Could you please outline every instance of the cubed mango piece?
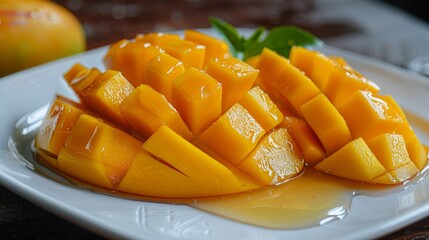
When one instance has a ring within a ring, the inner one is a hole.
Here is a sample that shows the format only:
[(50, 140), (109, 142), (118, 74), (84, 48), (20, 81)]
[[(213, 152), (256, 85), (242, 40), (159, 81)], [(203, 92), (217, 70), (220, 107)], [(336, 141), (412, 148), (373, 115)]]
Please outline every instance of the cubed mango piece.
[(162, 48), (170, 55), (183, 62), (186, 70), (192, 67), (202, 69), (204, 65), (205, 53), (205, 47), (196, 43), (190, 41), (184, 40), (177, 40), (166, 43)]
[(215, 122), (199, 136), (199, 140), (204, 144), (230, 162), (236, 165), (240, 163), (254, 148), (265, 133), (264, 129), (243, 106), (238, 103), (234, 105)]
[(313, 65), (313, 61), (315, 52), (303, 47), (295, 45), (291, 49), (289, 57), (290, 63), (297, 68), (304, 72), (307, 77), (312, 77), (312, 71), (314, 67)]
[(104, 65), (105, 65), (107, 69), (118, 70), (121, 68), (122, 64), (122, 54), (123, 48), (127, 46), (130, 40), (124, 39), (121, 40), (116, 42), (110, 46), (106, 54), (103, 59)]
[(158, 46), (162, 48), (167, 44), (174, 41), (180, 41), (181, 39), (179, 35), (175, 34), (153, 32), (155, 33), (149, 33), (141, 35), (136, 35), (135, 40), (138, 41), (143, 42), (150, 43), (153, 45)]
[(147, 65), (150, 60), (158, 55), (164, 51), (161, 48), (152, 44), (139, 41), (128, 43), (120, 52), (121, 65), (116, 69), (122, 72), (122, 73), (133, 86), (136, 87), (146, 82), (146, 71)]
[(256, 55), (256, 56), (251, 57), (245, 60), (245, 62), (249, 64), (251, 66), (255, 68), (257, 68), (258, 65), (260, 60), (260, 55)]
[(292, 138), (295, 142), (298, 148), (302, 152), (302, 156), (306, 164), (313, 166), (323, 160), (326, 154), (323, 146), (309, 125), (304, 121), (296, 117), (286, 116), (282, 122), (279, 126), (287, 129)]
[(205, 57), (203, 65), (206, 65), (211, 59), (216, 58), (221, 59), (230, 57), (228, 46), (225, 42), (219, 39), (200, 32), (193, 30), (186, 30), (184, 34), (184, 39), (196, 43), (205, 47)]
[(354, 138), (361, 137), (368, 139), (384, 133), (391, 133), (404, 122), (400, 115), (388, 102), (376, 97), (369, 91), (357, 91), (343, 104), (338, 109), (339, 111), (346, 121)]
[(411, 159), (419, 170), (421, 170), (427, 165), (428, 159), (429, 158), (428, 153), (425, 149), (425, 147), (420, 141), (416, 135), (413, 135), (415, 136), (405, 139), (406, 144), (408, 153)]
[(146, 72), (146, 84), (150, 86), (157, 91), (165, 96), (168, 101), (171, 101), (171, 95), (173, 80), (185, 72), (184, 66), (182, 62), (171, 56), (166, 53), (161, 53), (148, 62)]
[(301, 106), (301, 112), (304, 117), (306, 121), (314, 131), (320, 140), (326, 151), (328, 155), (336, 151), (352, 140), (352, 137), (349, 128), (346, 123), (344, 119), (338, 111), (328, 99), (324, 94), (320, 94), (315, 97), (306, 103)]
[(260, 186), (253, 182), (240, 179), (228, 168), (186, 140), (163, 124), (143, 145), (143, 148), (152, 154), (187, 176), (191, 179), (200, 183), (211, 189), (219, 194), (224, 194), (240, 192), (254, 189)]
[(78, 96), (81, 97), (83, 89), (87, 88), (101, 73), (97, 68), (92, 68), (85, 73), (80, 76), (78, 76), (70, 81), (69, 82), (70, 87), (71, 87)]
[(219, 82), (222, 84), (222, 111), (225, 112), (234, 104), (252, 87), (255, 80), (257, 76), (259, 71), (255, 69), (246, 63), (238, 59), (230, 57), (232, 58), (218, 59), (211, 59), (205, 67), (205, 71)]
[(277, 106), (271, 99), (269, 95), (262, 90), (258, 85), (252, 88), (240, 99), (238, 103), (244, 107), (267, 132), (269, 131), (283, 121), (284, 115)]
[(170, 127), (174, 131), (186, 139), (192, 139), (192, 134), (177, 111), (167, 100), (163, 95), (156, 91), (148, 85), (142, 84), (133, 91), (124, 99), (120, 105), (120, 112), (127, 122), (129, 127), (137, 132), (146, 138), (150, 137), (162, 124)]
[(343, 147), (315, 166), (315, 169), (332, 175), (358, 181), (369, 181), (378, 176), (385, 173), (386, 170), (376, 157), (362, 138), (358, 138), (348, 143)]
[[(140, 150), (143, 143), (123, 131), (87, 114), (82, 114), (67, 138), (64, 148), (62, 148), (58, 156), (58, 169), (70, 175), (87, 182), (100, 186), (114, 189), (126, 173), (135, 157)], [(106, 176), (109, 181), (106, 183)]]
[(87, 72), (88, 70), (86, 67), (79, 63), (77, 63), (73, 65), (63, 76), (66, 81), (69, 82), (74, 79), (78, 76), (82, 74), (83, 73)]
[(300, 107), (305, 103), (320, 93), (319, 89), (306, 75), (288, 62), (290, 61), (285, 61), (283, 65), (283, 69), (279, 76), (271, 80), (270, 82), (272, 89), (276, 89), (290, 104), (294, 108), (296, 112), (300, 113)]
[(222, 94), (223, 90), (221, 84), (202, 70), (191, 68), (181, 75), (173, 81), (172, 94), (172, 103), (178, 111), (189, 128), (195, 135), (198, 135), (211, 124), (221, 115), (222, 107)]
[(257, 67), (259, 71), (259, 75), (256, 81), (257, 83), (264, 91), (269, 92), (271, 91), (270, 86), (270, 82), (278, 78), (283, 71), (284, 65), (288, 64), (288, 60), (282, 56), (271, 50), (267, 48), (264, 48), (260, 55), (260, 58)]
[(127, 97), (134, 89), (134, 88), (120, 72), (112, 70), (108, 70), (96, 77), (94, 81), (86, 88), (81, 92), (81, 99), (89, 108), (112, 121), (126, 127), (126, 122), (121, 113), (119, 106), (123, 99)]
[(415, 165), (413, 162), (409, 162), (404, 165), (403, 165), (396, 169), (394, 169), (379, 176), (373, 179), (368, 181), (369, 182), (373, 183), (386, 184), (397, 184), (405, 182), (405, 181), (410, 179), (416, 175), (419, 171), (419, 170)]
[(285, 128), (278, 128), (266, 134), (260, 141), (253, 151), (239, 164), (239, 168), (248, 174), (256, 178), (267, 185), (271, 185), (283, 183), (288, 179), (300, 173), (304, 166), (303, 161), (299, 154), (297, 152), (298, 150), (294, 141)]
[(386, 133), (375, 137), (368, 140), (366, 142), (368, 146), (377, 158), (386, 169), (388, 171), (394, 170), (407, 163), (411, 161), (407, 150), (405, 141), (402, 135)]
[(79, 104), (60, 96), (56, 96), (47, 114), (44, 118), (41, 126), (35, 138), (35, 146), (48, 152), (56, 156), (64, 145), (69, 134), (73, 128), (79, 117), (87, 111), (84, 106)]

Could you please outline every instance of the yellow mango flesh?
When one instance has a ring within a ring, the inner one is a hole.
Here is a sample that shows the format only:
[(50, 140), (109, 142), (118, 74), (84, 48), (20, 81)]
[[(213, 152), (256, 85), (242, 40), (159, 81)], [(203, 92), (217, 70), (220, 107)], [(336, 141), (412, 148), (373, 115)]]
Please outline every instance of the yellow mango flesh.
[(101, 73), (97, 68), (93, 68), (89, 70), (84, 74), (76, 77), (70, 81), (69, 82), (70, 87), (72, 88), (77, 95), (81, 97), (82, 95), (82, 91), (90, 85)]
[(222, 94), (223, 90), (221, 84), (213, 78), (203, 71), (195, 68), (189, 69), (183, 74), (174, 80), (172, 91), (172, 103), (178, 111), (189, 128), (194, 135), (199, 135), (204, 130), (221, 115), (222, 107)]
[(109, 47), (108, 51), (103, 59), (103, 61), (107, 69), (119, 70), (122, 66), (122, 60), (121, 51), (122, 53), (124, 47), (128, 45), (129, 41), (129, 40), (124, 39), (117, 42), (116, 42)]
[(194, 68), (202, 69), (205, 57), (205, 47), (197, 44), (193, 42), (185, 40), (180, 40), (178, 41), (173, 41), (169, 42), (163, 46), (163, 49), (170, 55), (183, 62), (185, 69)]
[(128, 126), (146, 138), (148, 138), (162, 125), (166, 125), (183, 137), (188, 139), (192, 138), (192, 134), (177, 111), (167, 100), (164, 96), (147, 85), (142, 84), (131, 92), (120, 104), (120, 109), (122, 116), (126, 119)]
[(146, 84), (150, 86), (157, 91), (165, 96), (168, 101), (171, 101), (171, 97), (172, 85), (175, 78), (176, 78), (185, 72), (184, 66), (182, 62), (171, 56), (166, 53), (161, 53), (148, 62), (146, 72)]
[(141, 35), (137, 35), (135, 39), (137, 41), (150, 43), (153, 45), (158, 46), (162, 48), (167, 44), (171, 42), (181, 40), (180, 36), (176, 34), (160, 33), (146, 33), (148, 34)]
[(368, 146), (362, 138), (358, 138), (348, 143), (343, 147), (315, 166), (315, 169), (333, 175), (357, 181), (368, 181), (386, 172), (386, 170), (383, 165), (379, 162)]
[(312, 71), (314, 67), (313, 59), (314, 55), (314, 52), (310, 50), (303, 47), (297, 46), (293, 46), (291, 49), (289, 57), (290, 63), (297, 68), (304, 72), (307, 77), (311, 77), (313, 76)]
[[(61, 150), (58, 156), (58, 169), (70, 175), (90, 183), (104, 187), (115, 188), (123, 178), (131, 164), (135, 156), (141, 149), (142, 143), (126, 133), (91, 116), (83, 114), (76, 123), (73, 129), (70, 133), (64, 146)], [(110, 181), (108, 187), (105, 180), (106, 178)], [(94, 174), (91, 173), (95, 170)], [(103, 183), (103, 185), (98, 184)]]
[(200, 183), (207, 187), (212, 189), (214, 193), (223, 194), (246, 191), (260, 187), (253, 182), (241, 180), (232, 171), (180, 136), (166, 126), (162, 126), (143, 144), (143, 148), (152, 154), (187, 176), (191, 179)]
[(79, 63), (77, 63), (73, 65), (63, 76), (66, 81), (69, 82), (77, 76), (78, 76), (79, 73), (89, 69), (86, 68), (86, 67)]
[(260, 87), (256, 86), (248, 91), (239, 101), (238, 103), (244, 107), (267, 132), (279, 124), (284, 119), (284, 115), (277, 106), (271, 99), (269, 95), (263, 91)]
[(368, 91), (356, 91), (345, 103), (338, 108), (339, 111), (346, 121), (354, 138), (361, 137), (367, 139), (385, 133), (391, 133), (404, 122), (403, 120), (396, 110), (386, 101), (372, 95), (372, 93)]
[(257, 76), (259, 71), (255, 69), (246, 63), (240, 60), (230, 57), (232, 58), (220, 59), (213, 59), (206, 65), (204, 70), (211, 76), (215, 79), (222, 84), (222, 108), (223, 112), (227, 111), (230, 107), (238, 101), (252, 86)]
[(230, 162), (236, 165), (244, 159), (254, 148), (265, 133), (265, 131), (261, 125), (252, 117), (248, 111), (239, 104), (235, 104), (205, 131), (199, 136), (199, 140), (204, 144)]
[(303, 169), (303, 161), (297, 153), (296, 145), (291, 137), (285, 128), (279, 128), (265, 135), (252, 152), (239, 164), (239, 168), (250, 175), (256, 178), (267, 185), (279, 184), (296, 175)]
[(337, 110), (327, 98), (324, 94), (320, 94), (315, 97), (306, 103), (301, 106), (301, 112), (307, 122), (314, 131), (319, 138), (325, 149), (328, 155), (336, 151), (352, 140), (352, 137), (349, 128), (346, 123), (344, 119)]
[(184, 39), (190, 41), (194, 42), (205, 47), (205, 57), (203, 65), (206, 65), (211, 59), (216, 58), (221, 59), (230, 57), (228, 46), (225, 42), (217, 38), (212, 37), (203, 33), (193, 30), (186, 30), (184, 34)]
[(264, 91), (272, 93), (277, 90), (272, 89), (270, 83), (273, 79), (277, 79), (283, 71), (283, 66), (287, 64), (288, 60), (285, 58), (279, 55), (273, 51), (267, 48), (264, 48), (260, 55), (258, 63), (256, 69), (260, 70), (259, 71), (259, 75), (255, 81), (255, 84), (261, 87)]
[(56, 96), (56, 97), (51, 106), (49, 111), (45, 117), (44, 116), (43, 122), (35, 138), (35, 146), (48, 152), (56, 156), (64, 145), (66, 140), (78, 119), (85, 112), (84, 107), (60, 96)]
[(147, 43), (139, 41), (134, 42), (130, 42), (124, 47), (120, 53), (121, 55), (121, 65), (116, 69), (122, 72), (122, 73), (133, 86), (136, 87), (146, 82), (146, 66), (151, 59), (160, 54), (163, 50), (157, 46)]
[(373, 183), (386, 184), (398, 184), (410, 179), (411, 178), (416, 175), (419, 171), (419, 170), (415, 165), (413, 162), (408, 162), (408, 163), (390, 171), (383, 174), (373, 179), (368, 181), (369, 182)]
[(395, 169), (410, 162), (411, 162), (409, 155), (407, 151), (406, 144), (404, 139), (402, 135), (396, 134), (392, 134), (386, 133), (370, 139), (366, 142), (368, 146), (377, 158), (386, 169), (388, 172)]
[(119, 124), (126, 127), (126, 121), (120, 112), (119, 106), (123, 99), (129, 95), (134, 89), (134, 88), (124, 77), (120, 72), (112, 70), (107, 70), (107, 71), (99, 75), (88, 87), (83, 90), (81, 94), (82, 98), (81, 100), (86, 104), (94, 111), (114, 122)]
[(302, 152), (302, 156), (305, 162), (306, 163), (312, 166), (318, 163), (323, 160), (326, 154), (323, 146), (313, 131), (306, 122), (296, 117), (286, 116), (283, 121), (279, 126), (286, 128), (288, 132), (292, 137), (298, 148)]

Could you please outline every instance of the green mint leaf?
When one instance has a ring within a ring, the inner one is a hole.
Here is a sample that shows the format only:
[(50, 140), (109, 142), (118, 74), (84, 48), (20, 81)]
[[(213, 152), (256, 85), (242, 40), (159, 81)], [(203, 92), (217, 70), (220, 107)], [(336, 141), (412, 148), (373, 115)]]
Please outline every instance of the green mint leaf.
[(244, 41), (244, 49), (251, 47), (259, 42), (259, 40), (265, 31), (265, 27), (260, 27), (256, 29), (249, 38)]
[(213, 28), (217, 30), (225, 40), (229, 43), (231, 50), (236, 57), (238, 52), (244, 52), (244, 39), (238, 32), (235, 27), (224, 21), (220, 19), (214, 17), (210, 17), (209, 20), (212, 27)]
[(292, 46), (297, 45), (306, 47), (313, 46), (319, 46), (323, 45), (322, 41), (310, 33), (303, 30), (297, 27), (291, 26), (283, 26), (281, 27), (277, 27), (268, 32), (266, 38), (256, 45), (253, 46), (244, 50), (243, 57), (244, 60), (256, 55), (260, 54), (264, 48), (268, 48), (287, 58), (288, 58)]

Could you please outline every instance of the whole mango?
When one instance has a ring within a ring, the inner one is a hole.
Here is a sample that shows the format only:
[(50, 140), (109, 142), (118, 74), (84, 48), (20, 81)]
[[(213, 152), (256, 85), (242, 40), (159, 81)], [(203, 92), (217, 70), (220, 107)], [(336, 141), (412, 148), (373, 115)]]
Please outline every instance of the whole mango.
[(82, 26), (75, 16), (67, 10), (59, 5), (49, 1), (31, 0), (0, 0), (0, 77), (43, 63), (66, 56), (84, 51), (86, 47), (86, 41), (84, 32)]

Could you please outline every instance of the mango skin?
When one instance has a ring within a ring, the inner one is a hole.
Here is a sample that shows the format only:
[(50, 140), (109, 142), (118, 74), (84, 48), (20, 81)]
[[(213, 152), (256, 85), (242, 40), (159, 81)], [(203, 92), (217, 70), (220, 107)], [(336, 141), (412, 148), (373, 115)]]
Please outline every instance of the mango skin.
[(50, 1), (26, 0), (14, 1), (16, 0), (2, 0), (0, 6), (0, 77), (34, 66), (63, 57), (81, 52), (86, 49), (86, 40), (84, 31), (80, 23), (74, 15), (64, 8)]

